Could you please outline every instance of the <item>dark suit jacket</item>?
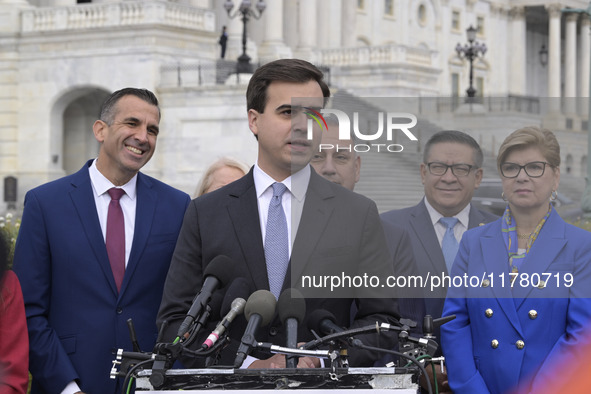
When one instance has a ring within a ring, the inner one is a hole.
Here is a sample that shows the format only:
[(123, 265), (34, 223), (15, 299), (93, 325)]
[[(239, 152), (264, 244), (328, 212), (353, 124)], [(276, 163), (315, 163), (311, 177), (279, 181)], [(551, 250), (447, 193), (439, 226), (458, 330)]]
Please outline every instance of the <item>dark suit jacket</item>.
[[(338, 275), (365, 272), (369, 274), (392, 274), (392, 268), (375, 204), (370, 200), (323, 179), (312, 170), (301, 219), (292, 252), (291, 261), (283, 288), (298, 287), (306, 298), (307, 316), (314, 309), (327, 309), (337, 317), (339, 326), (349, 326), (350, 310), (357, 289), (348, 288), (343, 291), (331, 293), (325, 289), (300, 288), (302, 275)], [(245, 177), (223, 188), (193, 200), (187, 211), (168, 275), (158, 319), (170, 322), (165, 338), (172, 341), (197, 291), (202, 287), (204, 267), (217, 255), (227, 255), (234, 263), (234, 276), (246, 278), (252, 290), (269, 289), (253, 174), (252, 169)], [(355, 326), (373, 324), (377, 321), (391, 322), (398, 316), (396, 302), (391, 298), (376, 299), (358, 298)], [(256, 340), (284, 346), (286, 342), (284, 329), (276, 318), (269, 326), (258, 331)], [(233, 323), (230, 334), (235, 343), (223, 351), (221, 363), (231, 366), (236, 354), (236, 347), (244, 331), (245, 323), (244, 319)], [(351, 365), (370, 365), (380, 356), (351, 349)], [(309, 341), (313, 337), (306, 328), (306, 319), (299, 326), (299, 341)], [(391, 348), (393, 343), (390, 337), (382, 335), (382, 345)], [(196, 360), (185, 360), (185, 366), (195, 365)], [(375, 336), (364, 341), (376, 343)], [(257, 355), (264, 359), (270, 355)], [(334, 298), (344, 294), (346, 298)]]
[[(410, 236), (414, 254), (420, 276), (426, 279), (428, 275), (441, 277), (442, 273), (448, 275), (444, 257), (423, 198), (420, 203), (412, 207), (386, 212), (381, 215), (382, 221), (393, 223), (403, 227), (407, 230)], [(435, 318), (440, 318), (447, 291), (446, 287), (438, 286), (431, 291), (429, 285), (424, 292), (425, 312)], [(472, 207), (470, 211), (468, 229), (493, 221), (498, 218), (495, 215)], [(439, 330), (435, 330), (435, 335), (439, 338)]]
[(30, 370), (33, 376), (33, 393), (59, 393), (71, 380), (78, 379), (81, 390), (90, 394), (115, 393), (116, 381), (108, 378), (114, 356), (111, 351), (118, 348), (132, 349), (126, 319), (133, 318), (141, 350), (152, 350), (157, 334), (155, 320), (166, 275), (185, 211), (190, 199), (188, 195), (141, 173), (138, 174), (136, 219), (133, 244), (120, 293), (118, 294), (108, 258), (95, 204), (88, 168), (93, 161), (89, 161), (79, 172), (38, 187), (28, 192), (25, 198), (25, 206), (14, 258), (14, 269), (22, 283), (30, 340)]
[[(411, 239), (407, 231), (395, 223), (381, 219), (387, 243), (393, 260), (394, 272), (397, 277), (403, 277), (405, 280), (419, 274), (413, 250)], [(410, 330), (415, 334), (422, 334), (422, 321), (425, 314), (425, 308), (422, 290), (414, 286), (408, 286), (394, 288), (398, 303), (401, 318), (409, 319), (417, 323), (416, 327)], [(399, 281), (401, 286), (405, 283)]]

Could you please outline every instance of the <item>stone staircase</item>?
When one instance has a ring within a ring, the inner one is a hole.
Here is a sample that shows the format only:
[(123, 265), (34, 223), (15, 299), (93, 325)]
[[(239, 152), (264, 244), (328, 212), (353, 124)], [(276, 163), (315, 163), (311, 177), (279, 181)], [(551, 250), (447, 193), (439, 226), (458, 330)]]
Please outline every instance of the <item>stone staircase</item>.
[[(422, 160), (424, 144), (434, 133), (444, 129), (419, 115), (417, 124), (412, 131), (418, 137), (418, 142), (411, 142), (404, 137), (394, 141), (379, 140), (375, 143), (401, 143), (404, 147), (403, 152), (372, 151), (357, 153), (361, 158), (361, 173), (360, 180), (356, 186), (355, 191), (375, 201), (380, 212), (408, 207), (417, 204), (424, 194), (420, 174), (420, 164)], [(343, 110), (348, 113), (357, 112), (369, 114), (368, 118), (373, 120), (375, 113), (387, 111), (364, 99), (339, 88), (333, 96), (336, 100), (336, 108)], [(560, 192), (571, 199), (576, 203), (580, 202), (585, 186), (584, 180), (579, 177), (563, 173), (561, 177)], [(496, 166), (496, 151), (493, 155), (488, 146), (482, 146), (484, 154), (484, 178), (499, 178)], [(376, 130), (377, 126), (368, 121), (368, 130)]]

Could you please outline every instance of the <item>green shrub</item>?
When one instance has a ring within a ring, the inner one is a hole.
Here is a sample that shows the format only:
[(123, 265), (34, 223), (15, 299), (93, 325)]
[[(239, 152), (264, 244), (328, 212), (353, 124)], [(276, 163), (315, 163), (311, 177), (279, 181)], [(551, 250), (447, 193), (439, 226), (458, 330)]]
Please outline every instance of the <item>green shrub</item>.
[(8, 267), (11, 268), (13, 260), (16, 241), (17, 236), (19, 231), (21, 220), (20, 218), (14, 218), (14, 214), (8, 213), (4, 216), (0, 216), (0, 229), (4, 234), (5, 239), (9, 242), (9, 254), (8, 258), (9, 262)]

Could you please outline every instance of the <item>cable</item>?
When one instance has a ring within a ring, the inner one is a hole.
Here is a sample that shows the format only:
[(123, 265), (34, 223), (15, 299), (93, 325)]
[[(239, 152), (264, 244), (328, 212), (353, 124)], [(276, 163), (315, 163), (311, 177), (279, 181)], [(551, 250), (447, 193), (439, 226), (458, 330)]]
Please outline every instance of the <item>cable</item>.
[[(418, 361), (419, 361), (426, 358), (430, 359), (433, 357), (429, 355), (424, 355), (422, 356), (421, 356), (415, 359)], [(409, 362), (404, 366), (405, 368), (411, 365), (412, 364), (414, 363), (411, 362)]]
[[(438, 385), (435, 366), (432, 362), (431, 364), (432, 370), (434, 379), (435, 391), (436, 394), (438, 394)], [(426, 376), (426, 377), (428, 381), (430, 380), (428, 376)]]
[(421, 363), (415, 359), (405, 354), (395, 351), (387, 349), (383, 349), (375, 347), (365, 345), (359, 342), (358, 341), (356, 347), (366, 350), (370, 350), (370, 351), (387, 353), (391, 354), (407, 359), (418, 366), (421, 372), (427, 377), (426, 381), (427, 381), (428, 390), (429, 394), (433, 394), (433, 392), (431, 384), (425, 369)]
[[(125, 377), (122, 387), (122, 394), (127, 394), (130, 392), (132, 380), (133, 379), (131, 375), (132, 375), (135, 370), (139, 367), (154, 361), (153, 359), (148, 359), (150, 360), (146, 360), (142, 361), (130, 368)], [(125, 387), (128, 380), (129, 380), (127, 391), (126, 391)]]

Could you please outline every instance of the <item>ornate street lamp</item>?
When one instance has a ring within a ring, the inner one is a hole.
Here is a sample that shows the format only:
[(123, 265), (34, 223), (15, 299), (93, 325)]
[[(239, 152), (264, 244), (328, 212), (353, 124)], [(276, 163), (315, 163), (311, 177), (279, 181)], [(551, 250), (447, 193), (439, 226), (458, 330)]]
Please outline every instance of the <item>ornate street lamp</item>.
[(247, 34), (247, 24), (251, 16), (258, 20), (266, 8), (266, 4), (263, 0), (259, 0), (255, 6), (258, 12), (255, 12), (251, 7), (251, 0), (242, 0), (237, 10), (232, 14), (232, 9), (234, 8), (234, 4), (232, 0), (226, 0), (223, 7), (226, 9), (228, 16), (232, 19), (241, 14), (243, 23), (242, 46), (243, 52), (238, 58), (237, 73), (252, 73), (252, 66), (250, 63), (250, 57), (246, 54)]
[(469, 87), (466, 91), (469, 98), (475, 97), (476, 90), (473, 86), (473, 60), (479, 56), (484, 56), (487, 50), (487, 46), (483, 43), (481, 44), (475, 41), (476, 35), (477, 30), (471, 25), (466, 31), (467, 33), (468, 43), (463, 46), (458, 43), (455, 49), (457, 53), (460, 58), (464, 57), (468, 59), (470, 64), (469, 83)]

